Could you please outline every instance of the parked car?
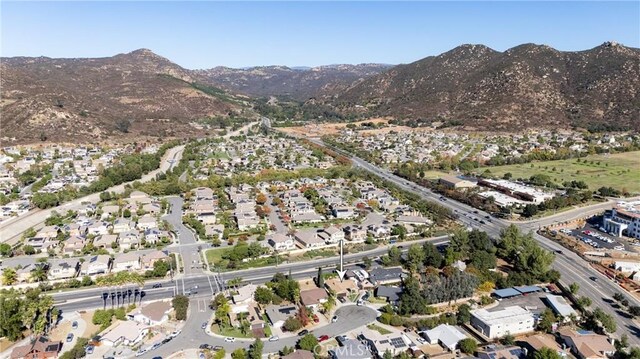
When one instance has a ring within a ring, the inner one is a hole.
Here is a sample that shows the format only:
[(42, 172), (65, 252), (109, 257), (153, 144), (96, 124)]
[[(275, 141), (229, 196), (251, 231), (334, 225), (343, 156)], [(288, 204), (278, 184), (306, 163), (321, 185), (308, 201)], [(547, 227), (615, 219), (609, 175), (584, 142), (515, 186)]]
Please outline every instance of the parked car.
[(235, 342), (236, 338), (232, 337), (227, 337), (223, 340), (226, 342), (232, 343)]
[(77, 329), (78, 327), (78, 323), (77, 321), (73, 321), (72, 324), (72, 329)]
[(177, 330), (173, 332), (169, 335), (169, 337), (174, 338), (178, 336), (181, 332), (181, 330)]
[(212, 350), (215, 351), (219, 351), (223, 349), (223, 347), (221, 346), (214, 346)]
[(309, 333), (309, 331), (305, 329), (305, 330), (300, 331), (298, 334), (298, 336), (303, 336)]
[(269, 338), (270, 343), (271, 342), (278, 341), (279, 339), (279, 337), (277, 336), (273, 336)]
[(209, 344), (205, 343), (199, 346), (199, 349), (203, 350), (207, 349), (205, 350), (211, 350), (212, 348), (213, 347)]
[(327, 335), (320, 335), (322, 336), (318, 337), (318, 341), (321, 342), (325, 341), (329, 339), (329, 336)]
[(94, 350), (94, 346), (90, 345), (85, 348), (85, 353), (88, 354), (92, 354)]
[(73, 333), (69, 333), (66, 338), (66, 342), (71, 342), (73, 340), (74, 336), (74, 334)]
[(136, 357), (144, 355), (147, 351), (147, 349), (142, 349), (138, 351), (135, 355)]
[(333, 323), (337, 322), (338, 318), (338, 316), (336, 315), (334, 315), (331, 320), (331, 323)]
[(156, 283), (152, 285), (152, 288), (161, 288), (162, 286), (162, 284), (160, 283)]

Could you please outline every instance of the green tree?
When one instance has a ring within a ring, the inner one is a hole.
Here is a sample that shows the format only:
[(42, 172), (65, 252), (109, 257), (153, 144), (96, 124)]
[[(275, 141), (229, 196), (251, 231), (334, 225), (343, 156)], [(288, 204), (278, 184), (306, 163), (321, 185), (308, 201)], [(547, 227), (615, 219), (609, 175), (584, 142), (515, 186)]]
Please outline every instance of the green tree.
[(307, 334), (301, 338), (298, 342), (297, 346), (301, 349), (306, 350), (313, 352), (314, 352), (314, 348), (318, 345), (318, 341), (315, 335), (311, 334)]
[(547, 308), (541, 313), (540, 319), (538, 323), (538, 329), (549, 333), (552, 330), (553, 324), (557, 322), (557, 319), (555, 315), (551, 309)]
[(188, 311), (189, 301), (188, 297), (187, 297), (183, 295), (177, 295), (172, 299), (172, 304), (176, 314), (176, 319), (179, 320), (186, 320)]
[(541, 348), (541, 349), (534, 352), (533, 357), (535, 359), (563, 359), (560, 355), (557, 351), (557, 350), (546, 347)]
[(471, 318), (470, 307), (468, 304), (463, 304), (458, 307), (458, 309), (456, 315), (457, 322), (460, 326), (461, 325), (469, 323)]
[(372, 264), (372, 260), (368, 256), (364, 256), (366, 257), (363, 257), (363, 263), (366, 270), (369, 270), (371, 268)]
[(17, 274), (15, 269), (8, 267), (3, 270), (2, 275), (2, 281), (3, 285), (12, 285), (16, 283), (17, 279)]
[(302, 324), (300, 320), (295, 316), (291, 316), (286, 319), (283, 325), (284, 329), (288, 331), (293, 332), (298, 330), (302, 328)]
[(320, 267), (318, 268), (317, 279), (317, 284), (319, 288), (324, 288), (324, 279), (322, 269), (322, 267)]
[(6, 257), (11, 255), (12, 253), (12, 248), (9, 244), (5, 243), (0, 243), (0, 256)]
[(23, 251), (25, 255), (32, 255), (36, 253), (36, 251), (34, 247), (30, 245), (26, 245), (24, 246), (23, 247)]
[(422, 246), (418, 244), (414, 244), (409, 247), (407, 254), (406, 261), (405, 263), (408, 270), (412, 272), (415, 272), (422, 267), (426, 257)]
[(260, 338), (256, 338), (254, 342), (250, 347), (248, 355), (249, 359), (261, 359), (264, 347), (264, 345)]
[(574, 282), (575, 283), (571, 283), (569, 287), (571, 294), (576, 295), (580, 287), (579, 284)]
[(468, 338), (466, 338), (461, 340), (458, 344), (461, 351), (466, 354), (472, 354), (476, 351), (477, 347), (477, 343), (474, 339)]
[(237, 348), (239, 349), (234, 350), (231, 354), (232, 359), (248, 359), (247, 353), (246, 349), (242, 348)]
[(500, 339), (500, 343), (504, 345), (510, 346), (515, 344), (515, 337), (509, 333), (504, 336), (504, 337)]
[(257, 288), (254, 295), (254, 299), (259, 303), (263, 305), (269, 304), (272, 302), (274, 294), (273, 293), (269, 288), (262, 286), (261, 286)]
[(436, 268), (440, 268), (442, 266), (443, 258), (442, 254), (437, 250), (436, 246), (429, 242), (425, 242), (423, 246), (423, 252), (425, 256), (424, 261), (424, 266), (431, 266)]

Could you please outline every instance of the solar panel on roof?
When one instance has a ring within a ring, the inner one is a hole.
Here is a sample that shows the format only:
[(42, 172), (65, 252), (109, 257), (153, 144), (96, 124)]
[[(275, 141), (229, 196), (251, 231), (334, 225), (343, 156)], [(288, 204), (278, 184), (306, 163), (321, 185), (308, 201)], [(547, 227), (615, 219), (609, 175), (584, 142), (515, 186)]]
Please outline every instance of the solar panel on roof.
[(522, 286), (518, 287), (514, 287), (514, 289), (521, 293), (531, 293), (541, 291), (541, 288), (536, 286)]
[(401, 338), (394, 338), (390, 339), (391, 344), (396, 348), (406, 347), (406, 345), (403, 339)]
[(522, 350), (520, 349), (513, 349), (508, 352), (512, 355), (516, 356), (520, 356), (522, 354)]
[(494, 295), (501, 298), (506, 298), (516, 296), (518, 296), (522, 293), (512, 288), (506, 288), (504, 289), (495, 290), (492, 295)]

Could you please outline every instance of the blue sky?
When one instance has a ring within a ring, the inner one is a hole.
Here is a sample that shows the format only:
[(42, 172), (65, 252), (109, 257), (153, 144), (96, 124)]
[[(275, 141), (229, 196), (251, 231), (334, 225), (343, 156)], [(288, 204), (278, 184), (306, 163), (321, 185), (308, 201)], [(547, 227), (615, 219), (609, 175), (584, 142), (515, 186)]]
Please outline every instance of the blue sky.
[(207, 68), (221, 65), (235, 67), (266, 65), (310, 66), (340, 63), (408, 63), (430, 55), (436, 55), (464, 43), (484, 44), (501, 52), (522, 43), (546, 44), (561, 50), (582, 50), (594, 47), (605, 41), (614, 40), (629, 46), (640, 47), (640, 1), (614, 2), (523, 2), (229, 2), (116, 2), (8, 2), (3, 0), (0, 4), (1, 18), (1, 56), (98, 57), (110, 56), (142, 48), (148, 48), (186, 68)]

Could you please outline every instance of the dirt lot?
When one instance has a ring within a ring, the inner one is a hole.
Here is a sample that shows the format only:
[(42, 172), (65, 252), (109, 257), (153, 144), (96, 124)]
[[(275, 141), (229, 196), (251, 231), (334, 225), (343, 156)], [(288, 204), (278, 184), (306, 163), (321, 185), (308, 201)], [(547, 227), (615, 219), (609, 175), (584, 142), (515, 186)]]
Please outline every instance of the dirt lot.
[[(325, 124), (309, 124), (304, 126), (279, 128), (280, 130), (294, 136), (303, 137), (320, 137), (324, 135), (334, 135), (346, 128), (347, 123), (329, 123)], [(396, 131), (400, 131), (410, 129), (410, 127), (390, 125), (390, 126), (378, 129), (367, 130), (363, 130), (362, 133), (369, 134), (386, 133), (393, 130)], [(359, 127), (361, 123), (367, 122), (376, 123), (387, 123), (389, 119), (379, 118), (367, 120), (357, 122), (353, 122), (353, 124)]]
[(100, 326), (92, 324), (93, 311), (87, 311), (83, 313), (81, 313), (81, 317), (83, 321), (84, 320), (86, 324), (86, 328), (84, 334), (83, 332), (83, 337), (89, 338), (96, 333), (97, 333), (100, 328)]

